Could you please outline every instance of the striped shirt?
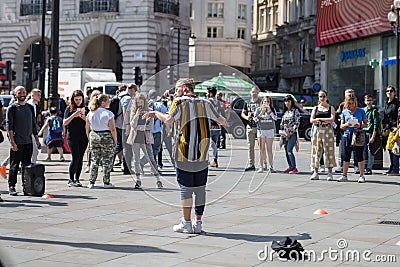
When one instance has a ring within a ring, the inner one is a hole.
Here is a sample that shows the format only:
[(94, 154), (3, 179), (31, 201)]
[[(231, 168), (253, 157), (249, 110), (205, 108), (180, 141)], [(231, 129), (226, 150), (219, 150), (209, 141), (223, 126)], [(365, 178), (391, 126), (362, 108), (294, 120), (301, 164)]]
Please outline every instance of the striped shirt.
[(175, 120), (174, 129), (174, 138), (173, 153), (177, 168), (191, 172), (197, 172), (205, 169), (208, 165), (208, 153), (210, 141), (210, 127), (211, 119), (215, 120), (220, 116), (209, 100), (196, 98), (192, 98), (185, 96), (174, 100), (168, 112)]

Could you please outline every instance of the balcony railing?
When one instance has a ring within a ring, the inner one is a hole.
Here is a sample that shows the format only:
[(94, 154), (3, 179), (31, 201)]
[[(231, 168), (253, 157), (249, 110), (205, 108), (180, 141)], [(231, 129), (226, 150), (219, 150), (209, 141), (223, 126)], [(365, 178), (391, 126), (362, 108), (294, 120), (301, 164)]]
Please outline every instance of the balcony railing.
[(155, 0), (154, 3), (154, 12), (157, 12), (179, 16), (179, 1), (173, 0)]
[[(42, 1), (40, 1), (22, 0), (20, 6), (20, 16), (41, 15), (42, 15)], [(52, 9), (51, 1), (47, 0), (46, 3), (46, 12), (51, 11)]]
[(119, 12), (119, 0), (80, 0), (79, 14), (80, 13), (81, 14), (93, 12)]

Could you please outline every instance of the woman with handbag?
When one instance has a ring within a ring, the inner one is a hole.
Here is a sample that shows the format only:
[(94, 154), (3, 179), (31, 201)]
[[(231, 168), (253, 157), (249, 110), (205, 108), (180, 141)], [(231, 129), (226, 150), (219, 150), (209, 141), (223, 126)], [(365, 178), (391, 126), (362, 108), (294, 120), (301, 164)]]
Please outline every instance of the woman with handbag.
[(365, 133), (362, 129), (368, 126), (368, 123), (365, 111), (361, 108), (358, 108), (358, 104), (357, 100), (354, 96), (350, 96), (345, 98), (345, 110), (343, 110), (341, 117), (341, 123), (340, 128), (345, 132), (342, 136), (341, 142), (342, 148), (344, 152), (343, 165), (343, 175), (339, 178), (338, 182), (344, 182), (348, 181), (347, 175), (351, 156), (351, 152), (354, 151), (354, 155), (356, 158), (360, 172), (360, 176), (358, 180), (359, 183), (365, 183), (364, 170), (364, 165), (363, 152), (365, 140)]
[(386, 148), (389, 152), (390, 160), (390, 165), (389, 170), (384, 174), (391, 175), (399, 175), (399, 156), (395, 155), (392, 151), (393, 146), (394, 142), (392, 142), (395, 137), (398, 128), (397, 128), (399, 101), (396, 96), (396, 89), (392, 86), (388, 86), (386, 90), (386, 95), (387, 99), (384, 106), (384, 116), (382, 122), (382, 128), (383, 132), (382, 137), (382, 146)]
[[(285, 104), (282, 118), (280, 128), (282, 129), (279, 131), (280, 137), (280, 146), (284, 146), (286, 154), (286, 157), (289, 167), (283, 172), (291, 174), (297, 174), (298, 170), (296, 167), (296, 162), (295, 157), (293, 152), (293, 148), (297, 145), (298, 147), (298, 130), (300, 123), (300, 113), (297, 107), (296, 107), (294, 98), (290, 95), (287, 95), (284, 99), (284, 104)], [(295, 149), (298, 150), (298, 148)]]

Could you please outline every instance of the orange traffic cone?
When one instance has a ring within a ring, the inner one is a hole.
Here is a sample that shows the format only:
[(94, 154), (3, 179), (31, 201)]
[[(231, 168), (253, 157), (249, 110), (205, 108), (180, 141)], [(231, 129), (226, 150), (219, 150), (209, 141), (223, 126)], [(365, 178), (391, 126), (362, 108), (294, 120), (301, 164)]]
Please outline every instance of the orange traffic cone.
[(54, 198), (54, 196), (50, 194), (45, 194), (41, 197), (44, 198)]
[(7, 179), (6, 167), (2, 166), (0, 166), (0, 175), (3, 179)]
[(328, 214), (328, 212), (322, 209), (317, 209), (319, 210), (316, 210), (313, 214), (319, 215)]

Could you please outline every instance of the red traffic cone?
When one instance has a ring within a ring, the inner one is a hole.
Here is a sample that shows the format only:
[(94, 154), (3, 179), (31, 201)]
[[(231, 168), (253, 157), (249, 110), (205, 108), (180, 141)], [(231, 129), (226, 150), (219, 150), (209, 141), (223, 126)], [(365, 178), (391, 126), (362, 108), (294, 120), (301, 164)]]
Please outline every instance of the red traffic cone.
[(319, 210), (316, 210), (313, 214), (319, 215), (328, 214), (328, 212), (322, 209), (317, 209)]
[(7, 179), (6, 167), (2, 166), (0, 166), (0, 175), (3, 179)]

